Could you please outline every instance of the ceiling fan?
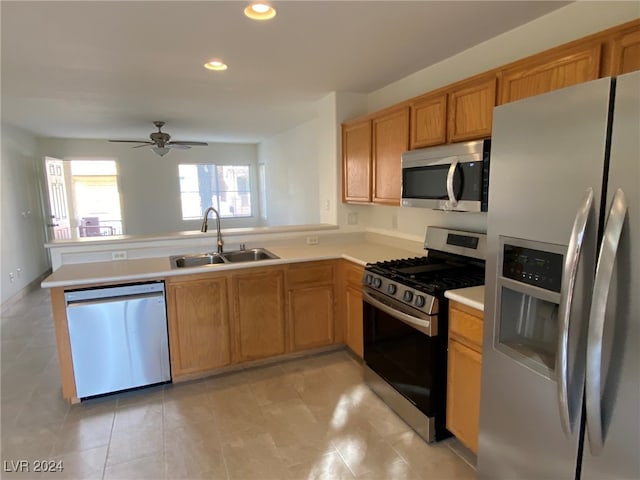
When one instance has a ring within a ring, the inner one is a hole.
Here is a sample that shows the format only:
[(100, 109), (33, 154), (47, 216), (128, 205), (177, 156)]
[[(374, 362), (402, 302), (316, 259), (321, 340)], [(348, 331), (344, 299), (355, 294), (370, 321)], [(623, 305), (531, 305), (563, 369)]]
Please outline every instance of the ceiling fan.
[(209, 143), (194, 141), (171, 141), (171, 136), (167, 133), (161, 131), (161, 129), (165, 123), (164, 121), (153, 121), (154, 124), (159, 130), (150, 134), (150, 141), (143, 140), (139, 141), (133, 140), (109, 140), (109, 142), (134, 143), (140, 144), (131, 148), (150, 147), (158, 156), (165, 156), (172, 148), (179, 149), (188, 149), (192, 146), (207, 146)]

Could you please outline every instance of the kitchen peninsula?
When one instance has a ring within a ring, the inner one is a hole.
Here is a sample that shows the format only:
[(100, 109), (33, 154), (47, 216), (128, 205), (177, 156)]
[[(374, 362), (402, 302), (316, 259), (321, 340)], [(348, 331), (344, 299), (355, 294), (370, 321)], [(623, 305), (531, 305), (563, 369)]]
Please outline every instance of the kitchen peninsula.
[[(279, 258), (250, 262), (232, 263), (172, 269), (169, 259), (170, 255), (213, 250), (212, 234), (184, 233), (179, 241), (175, 236), (142, 240), (130, 238), (100, 242), (70, 242), (49, 247), (68, 250), (60, 254), (58, 268), (42, 282), (42, 287), (51, 289), (63, 395), (70, 402), (81, 400), (77, 397), (67, 320), (65, 293), (69, 290), (156, 281), (165, 283), (172, 381), (181, 381), (240, 368), (250, 364), (307, 354), (347, 343), (357, 354), (360, 347), (352, 345), (350, 318), (362, 318), (351, 307), (362, 303), (347, 285), (359, 282), (364, 264), (389, 259), (423, 255), (423, 246), (418, 242), (363, 232), (339, 233), (314, 230), (295, 233), (273, 232), (262, 240), (245, 236), (248, 246), (266, 247)], [(127, 260), (80, 262), (82, 255), (111, 258), (114, 252), (126, 251)], [(238, 240), (225, 239), (230, 249)]]

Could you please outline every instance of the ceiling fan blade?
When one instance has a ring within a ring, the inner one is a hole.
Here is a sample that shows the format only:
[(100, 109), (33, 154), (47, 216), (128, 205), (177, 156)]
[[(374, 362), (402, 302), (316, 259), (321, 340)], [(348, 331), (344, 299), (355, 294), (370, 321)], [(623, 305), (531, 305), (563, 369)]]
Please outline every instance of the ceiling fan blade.
[(186, 150), (191, 148), (191, 146), (178, 143), (178, 144), (171, 142), (165, 146), (169, 148), (170, 148)]
[(147, 143), (142, 144), (131, 147), (131, 148), (135, 148), (148, 147), (153, 146), (155, 145), (151, 142), (147, 142)]
[(188, 141), (171, 141), (167, 143), (172, 146), (177, 145), (200, 146), (208, 146), (208, 142)]
[(129, 143), (134, 143), (150, 145), (153, 143), (149, 141), (145, 141), (127, 140), (121, 140), (117, 139), (115, 140), (107, 140), (110, 142)]

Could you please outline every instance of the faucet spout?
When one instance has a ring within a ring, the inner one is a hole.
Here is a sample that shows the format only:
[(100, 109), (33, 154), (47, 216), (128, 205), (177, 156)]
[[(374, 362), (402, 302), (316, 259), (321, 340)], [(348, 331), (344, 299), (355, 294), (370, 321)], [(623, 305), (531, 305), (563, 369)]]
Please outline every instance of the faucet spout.
[(212, 207), (208, 207), (205, 211), (201, 228), (201, 232), (208, 232), (208, 217), (210, 212), (214, 212), (216, 216), (217, 245), (217, 251), (219, 254), (223, 253), (223, 247), (224, 241), (223, 243), (220, 224), (220, 216), (217, 210)]

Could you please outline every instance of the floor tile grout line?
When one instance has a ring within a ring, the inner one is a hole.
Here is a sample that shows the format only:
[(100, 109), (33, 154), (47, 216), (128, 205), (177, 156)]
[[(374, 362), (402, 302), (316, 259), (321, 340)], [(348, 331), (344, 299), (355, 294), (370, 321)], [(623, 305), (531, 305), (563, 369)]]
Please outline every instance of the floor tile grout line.
[(111, 422), (111, 428), (109, 434), (109, 438), (103, 466), (102, 471), (102, 480), (104, 480), (106, 473), (106, 469), (109, 457), (111, 446), (111, 442), (113, 437), (113, 433), (115, 422), (117, 412), (117, 408), (119, 399), (116, 399)]

